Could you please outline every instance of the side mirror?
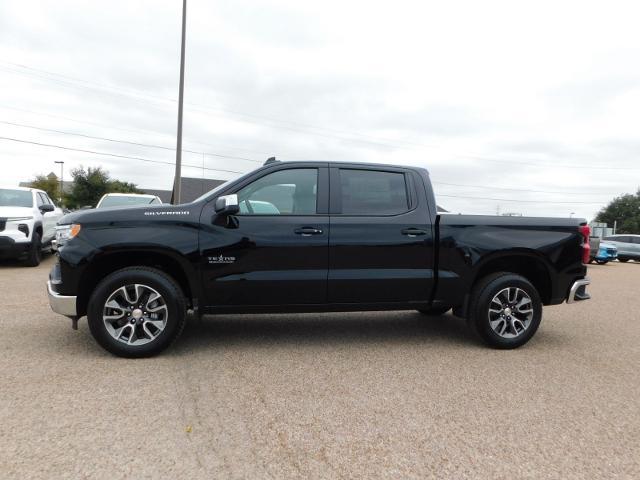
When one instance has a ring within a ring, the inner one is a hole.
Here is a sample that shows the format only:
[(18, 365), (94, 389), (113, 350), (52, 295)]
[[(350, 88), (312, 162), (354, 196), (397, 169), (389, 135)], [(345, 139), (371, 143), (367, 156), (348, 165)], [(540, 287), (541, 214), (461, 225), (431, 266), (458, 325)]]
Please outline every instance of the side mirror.
[(50, 204), (44, 204), (39, 207), (39, 208), (42, 213), (53, 212), (55, 209), (54, 205)]
[(236, 194), (232, 194), (230, 195), (225, 195), (217, 198), (215, 202), (215, 209), (216, 213), (223, 215), (233, 215), (239, 212), (238, 198)]

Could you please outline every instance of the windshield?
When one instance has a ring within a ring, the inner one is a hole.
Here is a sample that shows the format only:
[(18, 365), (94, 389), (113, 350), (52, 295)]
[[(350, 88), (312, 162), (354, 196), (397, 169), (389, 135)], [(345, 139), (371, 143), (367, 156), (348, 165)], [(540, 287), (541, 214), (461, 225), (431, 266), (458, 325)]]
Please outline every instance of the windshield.
[(137, 196), (131, 195), (133, 196), (108, 196), (103, 198), (99, 204), (97, 208), (113, 207), (118, 206), (127, 206), (146, 205), (154, 203), (155, 197)]
[(29, 208), (33, 207), (33, 200), (31, 191), (23, 190), (4, 189), (0, 189), (0, 206), (25, 207)]

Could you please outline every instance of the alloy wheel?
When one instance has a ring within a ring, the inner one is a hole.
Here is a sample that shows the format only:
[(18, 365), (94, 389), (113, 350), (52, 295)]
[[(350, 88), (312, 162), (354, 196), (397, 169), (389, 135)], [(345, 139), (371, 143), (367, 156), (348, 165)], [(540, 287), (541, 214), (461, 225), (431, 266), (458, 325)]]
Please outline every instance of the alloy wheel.
[(500, 336), (504, 338), (515, 338), (519, 336), (528, 329), (534, 315), (533, 304), (531, 298), (523, 289), (515, 287), (510, 287), (500, 290), (493, 298), (489, 306), (488, 317), (489, 323), (493, 331)]
[(167, 324), (168, 314), (168, 307), (163, 297), (158, 291), (147, 285), (139, 284), (128, 284), (117, 289), (109, 295), (103, 309), (103, 322), (108, 333), (118, 341), (130, 345), (137, 346), (146, 344), (157, 338), (164, 330)]

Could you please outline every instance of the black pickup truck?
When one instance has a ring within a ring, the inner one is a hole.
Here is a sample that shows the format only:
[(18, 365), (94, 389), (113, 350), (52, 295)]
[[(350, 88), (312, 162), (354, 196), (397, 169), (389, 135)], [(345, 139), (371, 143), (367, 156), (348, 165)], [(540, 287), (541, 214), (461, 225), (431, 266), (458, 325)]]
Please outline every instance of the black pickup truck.
[(153, 356), (169, 346), (182, 332), (189, 310), (197, 315), (222, 313), (416, 310), (425, 315), (441, 315), (453, 308), (453, 314), (466, 319), (488, 345), (498, 348), (515, 348), (529, 341), (541, 323), (542, 306), (588, 299), (585, 263), (589, 260), (589, 229), (584, 220), (565, 218), (525, 218), (438, 214), (428, 171), (422, 168), (353, 163), (273, 161), (235, 180), (224, 184), (188, 204), (75, 212), (60, 220), (64, 242), (47, 283), (51, 309), (72, 319), (74, 327), (85, 314), (92, 334), (100, 345), (116, 355), (131, 357)]

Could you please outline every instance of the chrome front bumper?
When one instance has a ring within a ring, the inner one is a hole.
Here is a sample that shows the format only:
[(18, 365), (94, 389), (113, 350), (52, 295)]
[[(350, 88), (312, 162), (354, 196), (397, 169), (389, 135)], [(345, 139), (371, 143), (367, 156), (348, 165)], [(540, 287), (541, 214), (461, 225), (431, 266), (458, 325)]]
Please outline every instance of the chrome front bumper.
[(590, 284), (590, 280), (587, 276), (585, 278), (577, 280), (572, 284), (567, 300), (568, 304), (576, 302), (591, 299), (590, 295), (586, 291), (586, 286)]
[(50, 306), (53, 311), (59, 314), (74, 318), (77, 317), (77, 311), (76, 306), (77, 296), (67, 296), (61, 295), (54, 291), (50, 279), (47, 283), (47, 287)]

